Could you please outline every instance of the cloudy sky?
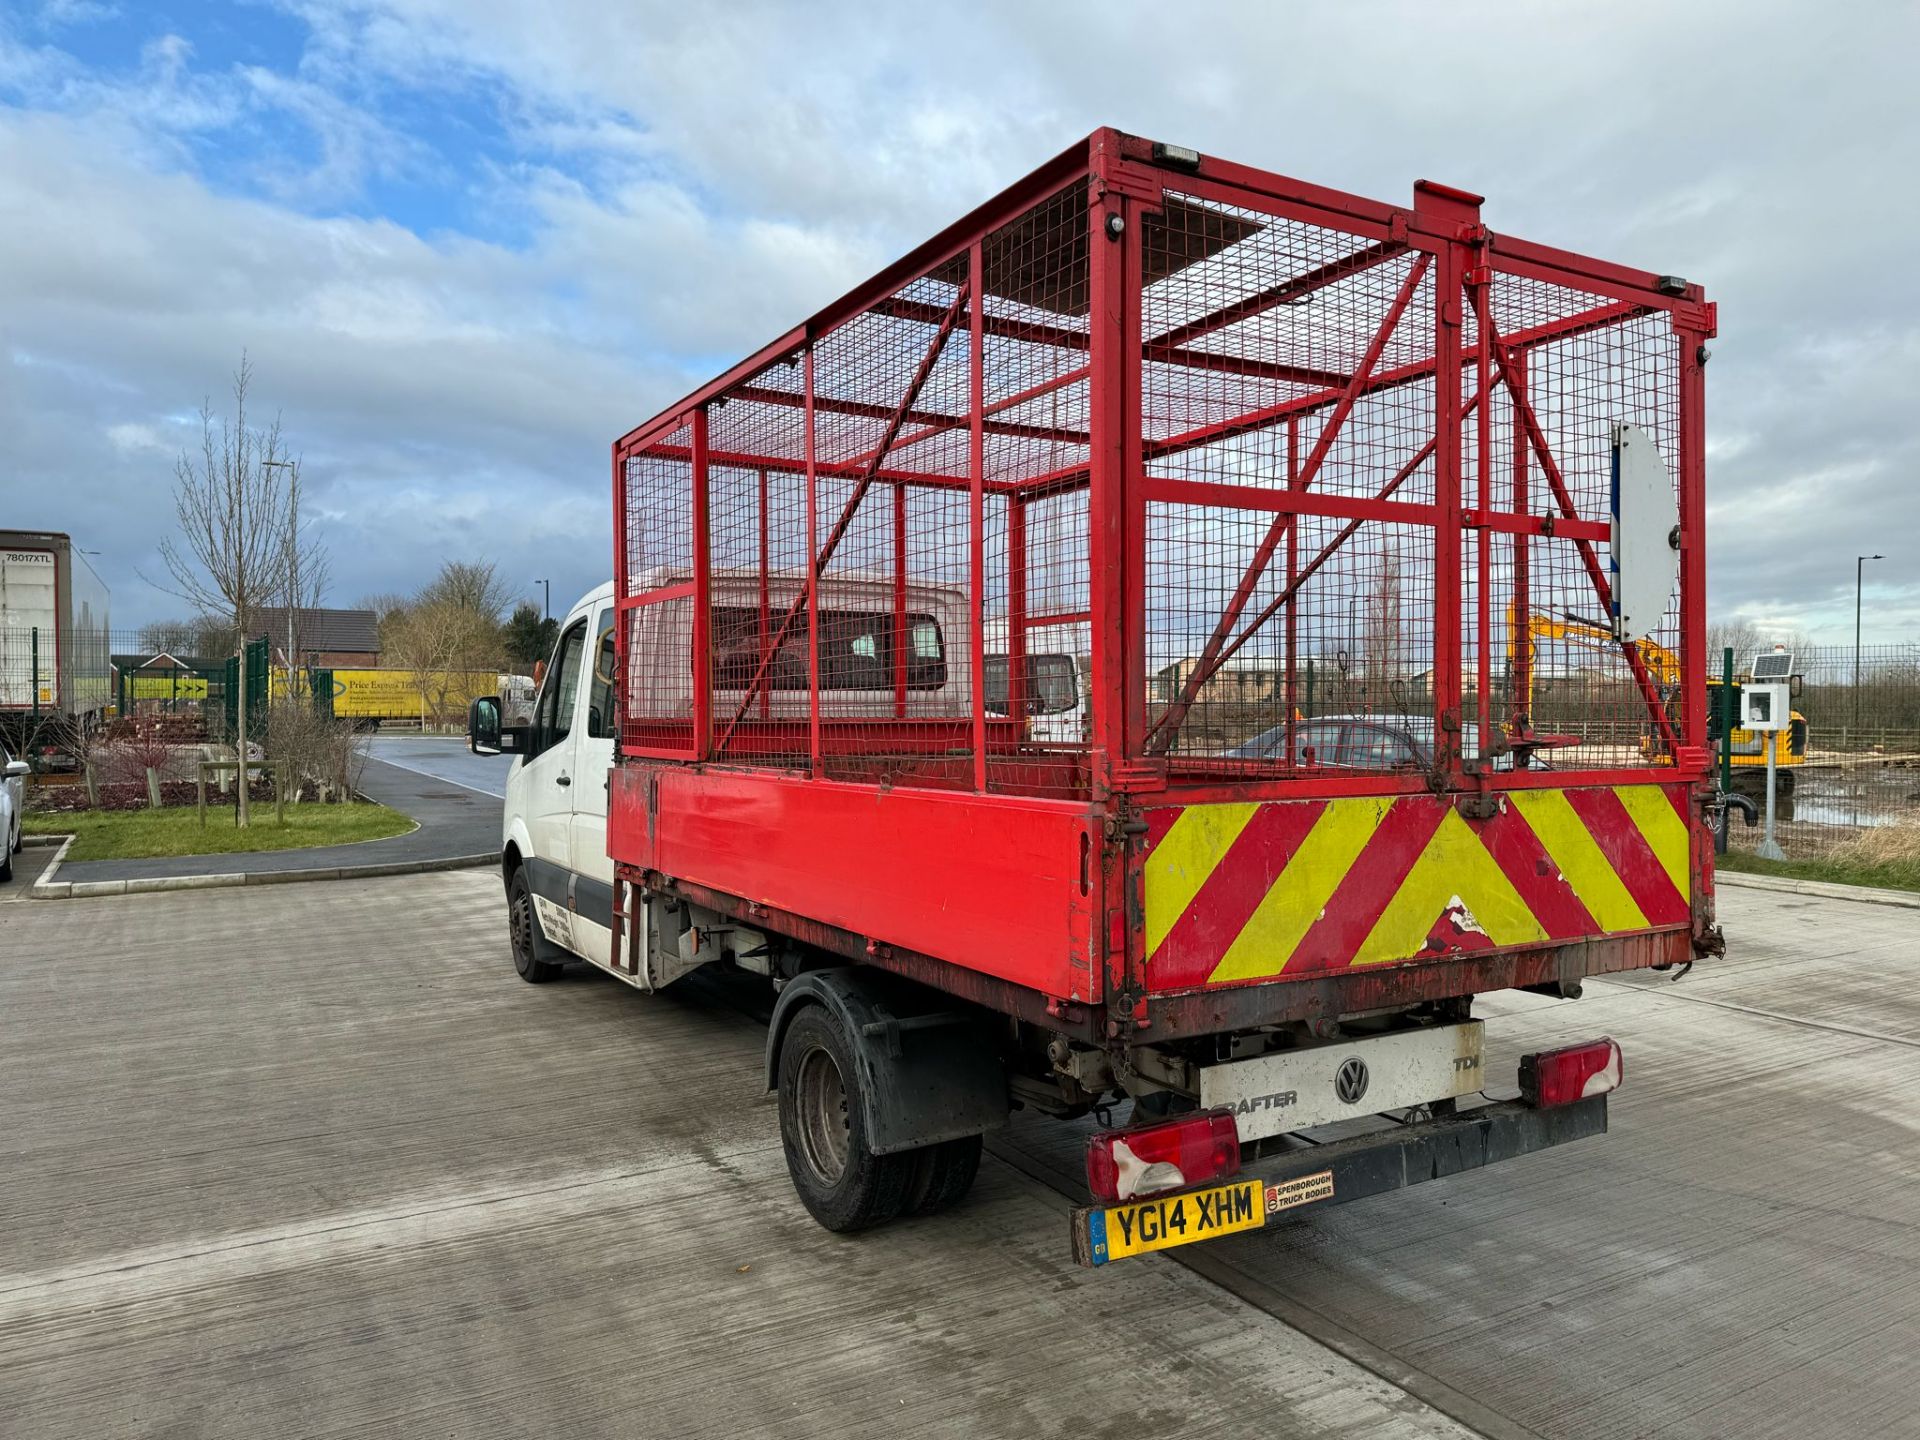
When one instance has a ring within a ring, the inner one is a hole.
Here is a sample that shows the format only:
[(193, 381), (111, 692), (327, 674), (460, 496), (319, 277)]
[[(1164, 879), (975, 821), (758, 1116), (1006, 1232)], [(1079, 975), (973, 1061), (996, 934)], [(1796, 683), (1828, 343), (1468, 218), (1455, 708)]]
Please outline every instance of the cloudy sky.
[(1101, 123), (1393, 201), (1423, 175), (1485, 193), (1493, 228), (1702, 281), (1722, 306), (1709, 383), (1713, 602), (1717, 614), (1850, 641), (1855, 555), (1888, 552), (1868, 573), (1868, 641), (1920, 639), (1920, 185), (1920, 105), (1909, 70), (1920, 45), (1920, 10), (1906, 4), (1251, 4), (1237, 10), (1159, 5), (655, 5), (636, 0), (267, 0), (245, 4), (0, 2), (0, 524), (69, 530), (99, 555), (121, 630), (182, 608), (156, 588), (173, 460), (245, 348), (257, 369), (256, 405), (281, 411), (334, 553), (333, 603), (413, 588), (445, 558), (492, 558), (517, 590), (549, 576), (560, 608), (610, 566), (606, 459), (609, 440)]

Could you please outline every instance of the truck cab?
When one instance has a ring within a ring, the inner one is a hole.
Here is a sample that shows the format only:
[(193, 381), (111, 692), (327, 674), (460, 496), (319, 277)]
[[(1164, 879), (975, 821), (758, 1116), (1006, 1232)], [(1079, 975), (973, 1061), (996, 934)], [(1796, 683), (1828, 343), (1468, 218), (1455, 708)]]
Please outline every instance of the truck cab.
[(611, 969), (613, 873), (606, 845), (608, 775), (613, 761), (613, 587), (609, 581), (580, 599), (568, 612), (529, 713), (503, 725), (501, 701), (491, 696), (473, 702), (468, 741), (478, 754), (510, 750), (518, 756), (509, 774), (503, 820), (502, 865), (507, 887), (516, 967), (525, 979), (548, 979), (555, 965), (572, 956)]
[[(509, 689), (471, 702), (467, 737), (474, 753), (513, 753), (503, 816), (501, 857), (516, 970), (531, 983), (550, 979), (562, 964), (581, 959), (641, 989), (657, 989), (703, 964), (733, 955), (755, 970), (764, 966), (765, 939), (695, 905), (655, 900), (617, 884), (608, 849), (609, 779), (614, 764), (616, 679), (615, 586), (611, 581), (584, 595), (567, 613), (529, 709), (525, 697)], [(915, 582), (906, 587), (904, 608), (896, 611), (891, 580), (847, 573), (832, 580), (819, 612), (822, 683), (835, 692), (836, 724), (887, 715), (909, 720), (953, 720), (963, 716), (972, 688), (963, 597), (951, 585)], [(743, 696), (763, 662), (769, 676), (756, 754), (788, 742), (805, 710), (808, 642), (804, 627), (779, 636), (778, 618), (800, 593), (801, 576), (773, 575), (764, 588), (720, 573), (714, 577), (724, 599), (711, 640), (715, 694)], [(692, 705), (690, 603), (670, 601), (634, 611), (632, 646), (639, 675), (630, 704), (642, 724), (683, 725)], [(690, 582), (686, 574), (661, 569), (646, 576), (647, 587), (671, 591)]]

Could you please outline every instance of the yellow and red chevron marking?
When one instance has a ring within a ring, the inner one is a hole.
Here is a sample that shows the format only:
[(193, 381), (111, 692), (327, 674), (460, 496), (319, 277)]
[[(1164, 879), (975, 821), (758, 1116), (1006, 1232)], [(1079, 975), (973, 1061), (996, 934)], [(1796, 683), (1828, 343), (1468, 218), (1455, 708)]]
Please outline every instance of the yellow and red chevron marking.
[(1468, 820), (1448, 801), (1430, 794), (1208, 805), (1150, 811), (1144, 878), (1145, 938), (1149, 987), (1167, 989), (1304, 974), (1507, 947), (1535, 945), (1683, 925), (1690, 919), (1689, 842), (1683, 788), (1641, 784), (1605, 787), (1505, 791), (1498, 814), (1485, 821)]

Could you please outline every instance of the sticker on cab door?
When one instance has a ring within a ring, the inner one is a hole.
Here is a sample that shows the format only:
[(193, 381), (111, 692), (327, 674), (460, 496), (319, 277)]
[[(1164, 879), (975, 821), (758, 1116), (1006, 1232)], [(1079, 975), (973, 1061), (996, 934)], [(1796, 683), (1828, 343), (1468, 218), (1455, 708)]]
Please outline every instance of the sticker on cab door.
[(571, 918), (569, 911), (553, 901), (543, 896), (534, 896), (534, 903), (541, 930), (549, 941), (568, 949), (572, 949)]

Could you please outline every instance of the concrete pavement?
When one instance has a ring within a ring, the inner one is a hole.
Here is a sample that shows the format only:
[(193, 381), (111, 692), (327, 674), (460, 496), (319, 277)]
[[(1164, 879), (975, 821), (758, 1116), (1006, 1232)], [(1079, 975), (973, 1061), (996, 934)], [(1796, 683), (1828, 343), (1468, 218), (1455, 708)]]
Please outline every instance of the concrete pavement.
[[(1626, 1085), (1613, 1099), (1609, 1135), (1515, 1162), (1322, 1213), (1259, 1234), (1186, 1251), (1212, 1276), (1244, 1292), (1271, 1291), (1304, 1308), (1303, 1323), (1361, 1335), (1391, 1361), (1477, 1400), (1529, 1433), (1578, 1440), (1711, 1436), (1764, 1440), (1916, 1435), (1920, 1427), (1920, 1064), (1920, 927), (1908, 910), (1730, 886), (1718, 897), (1730, 953), (1677, 981), (1653, 972), (1589, 982), (1579, 1002), (1516, 994), (1476, 1002), (1489, 1021), (1489, 1075), (1510, 1075), (1520, 1053), (1611, 1033), (1625, 1048)], [(1077, 1165), (1076, 1136), (1059, 1128), (1019, 1132), (1021, 1151), (1061, 1173)]]
[[(1067, 1259), (1066, 1194), (989, 1155), (975, 1196), (950, 1216), (844, 1239), (817, 1230), (790, 1195), (771, 1100), (758, 1092), (759, 1029), (717, 984), (649, 998), (591, 974), (529, 988), (510, 973), (496, 878), (470, 872), (315, 886), (177, 893), (59, 906), (15, 906), (0, 923), (0, 1092), (11, 1098), (0, 1163), (0, 1413), (17, 1434), (1263, 1435), (1439, 1436), (1467, 1433), (1418, 1397), (1434, 1395), (1499, 1436), (1842, 1437), (1909, 1435), (1920, 1406), (1920, 1021), (1912, 915), (1892, 908), (1744, 889), (1722, 894), (1732, 956), (1677, 983), (1655, 975), (1592, 984), (1585, 1001), (1485, 1001), (1496, 1072), (1523, 1049), (1610, 1031), (1626, 1048), (1628, 1073), (1609, 1136), (1205, 1246), (1083, 1273)], [(1001, 1149), (1041, 1176), (1072, 1165), (1074, 1132), (1040, 1122), (1017, 1127)], [(1345, 1360), (1276, 1316), (1339, 1339)]]
[(0, 927), (0, 1089), (12, 1099), (0, 1151), (0, 1414), (18, 1435), (896, 1436), (1097, 1435), (1460, 1437), (1468, 1431), (1181, 1268), (1147, 1263), (1122, 1276), (1079, 1271), (1068, 1258), (1066, 1198), (991, 1161), (971, 1202), (939, 1221), (838, 1238), (816, 1228), (792, 1198), (758, 1067), (762, 1029), (710, 985), (652, 998), (591, 974), (530, 988), (511, 973), (497, 878), (463, 872), (328, 885), (183, 892), (14, 909)]
[(0, 905), (28, 900), (33, 885), (53, 862), (58, 850), (58, 846), (28, 845), (14, 857), (12, 881), (0, 886)]

